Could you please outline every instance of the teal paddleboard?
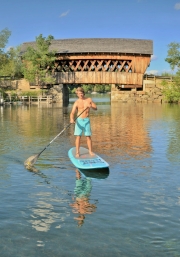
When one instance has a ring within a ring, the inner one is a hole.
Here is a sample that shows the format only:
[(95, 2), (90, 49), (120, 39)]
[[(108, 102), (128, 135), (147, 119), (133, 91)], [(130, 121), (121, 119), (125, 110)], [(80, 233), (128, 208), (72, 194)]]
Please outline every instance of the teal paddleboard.
[(89, 153), (88, 149), (84, 148), (85, 147), (80, 147), (80, 153), (79, 157), (76, 157), (76, 148), (74, 147), (68, 151), (68, 155), (71, 161), (74, 165), (76, 167), (80, 169), (101, 169), (109, 167), (109, 164), (99, 156), (96, 154), (92, 156)]

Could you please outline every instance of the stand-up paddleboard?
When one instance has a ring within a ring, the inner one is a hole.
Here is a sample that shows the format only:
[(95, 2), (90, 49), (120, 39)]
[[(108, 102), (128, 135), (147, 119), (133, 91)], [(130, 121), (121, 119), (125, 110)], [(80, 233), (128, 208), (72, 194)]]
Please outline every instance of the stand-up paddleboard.
[(80, 147), (79, 151), (80, 151), (79, 157), (76, 157), (76, 148), (74, 147), (68, 151), (68, 155), (71, 161), (74, 165), (76, 167), (80, 169), (100, 169), (109, 167), (109, 164), (99, 156), (96, 154), (92, 156), (89, 153), (88, 149), (84, 148), (85, 147)]

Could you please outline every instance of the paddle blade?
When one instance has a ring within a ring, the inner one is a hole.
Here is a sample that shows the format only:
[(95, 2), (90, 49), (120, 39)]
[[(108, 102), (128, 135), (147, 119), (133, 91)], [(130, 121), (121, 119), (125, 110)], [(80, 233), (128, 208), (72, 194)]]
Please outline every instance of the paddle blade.
[(35, 163), (37, 160), (39, 156), (39, 154), (35, 154), (37, 155), (34, 155), (28, 158), (24, 163), (25, 166), (28, 167), (32, 167)]

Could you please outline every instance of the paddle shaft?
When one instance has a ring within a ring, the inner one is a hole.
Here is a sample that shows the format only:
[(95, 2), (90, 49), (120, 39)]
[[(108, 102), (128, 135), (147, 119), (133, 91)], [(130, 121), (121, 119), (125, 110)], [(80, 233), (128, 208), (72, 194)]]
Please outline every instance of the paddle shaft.
[[(42, 152), (44, 152), (49, 145), (58, 137), (69, 127), (70, 127), (71, 124), (73, 124), (73, 123), (69, 123), (57, 136), (53, 138), (49, 144), (38, 154), (38, 158), (40, 156)], [(82, 113), (85, 113), (83, 112), (89, 108), (89, 107), (85, 108), (74, 120), (75, 121), (78, 117), (82, 115)]]

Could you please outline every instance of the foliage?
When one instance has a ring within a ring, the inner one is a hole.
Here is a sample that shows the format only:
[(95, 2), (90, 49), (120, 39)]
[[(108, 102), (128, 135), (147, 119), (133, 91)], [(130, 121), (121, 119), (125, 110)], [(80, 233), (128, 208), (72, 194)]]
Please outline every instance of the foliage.
[(5, 47), (8, 41), (9, 37), (11, 34), (11, 32), (6, 28), (1, 31), (0, 32), (0, 71), (2, 68), (6, 63), (8, 59), (8, 56), (6, 52), (5, 51)]
[(95, 92), (99, 93), (103, 93), (105, 89), (104, 86), (105, 85), (95, 85), (94, 90)]
[(106, 84), (105, 87), (105, 92), (111, 92), (111, 85)]
[(82, 89), (83, 88), (85, 93), (89, 93), (92, 92), (93, 88), (93, 86), (89, 84), (90, 85), (82, 85)]
[(11, 32), (7, 29), (9, 28), (7, 28), (3, 29), (0, 33), (0, 53), (3, 52), (4, 54), (4, 49), (6, 45), (11, 34)]
[[(82, 84), (84, 85), (81, 85), (85, 92), (85, 93), (89, 93), (93, 92), (102, 93), (109, 92), (111, 91), (111, 87), (110, 85), (102, 84), (86, 84), (88, 85)], [(70, 85), (69, 88), (69, 92), (73, 94), (75, 93), (76, 89), (79, 86)]]
[(76, 89), (77, 88), (73, 85), (68, 85), (68, 89), (70, 94), (74, 94)]
[(162, 82), (163, 88), (163, 93), (165, 97), (168, 102), (176, 102), (180, 101), (180, 43), (173, 42), (168, 45), (169, 49), (168, 50), (168, 55), (166, 59), (164, 60), (167, 61), (172, 69), (172, 70), (177, 69), (177, 71), (175, 75), (173, 77), (173, 82), (169, 82), (169, 83), (164, 81)]
[(163, 88), (163, 95), (164, 95), (166, 100), (171, 103), (176, 102), (178, 102), (180, 99), (180, 89), (179, 85), (175, 82), (170, 82), (164, 81), (162, 82)]
[(0, 76), (7, 76), (11, 77), (22, 78), (22, 63), (20, 57), (20, 48), (19, 46), (15, 48), (10, 48), (10, 49), (6, 54), (7, 58), (3, 65), (1, 65)]
[(175, 75), (170, 74), (172, 73), (167, 72), (163, 72), (162, 71), (161, 76), (168, 77), (173, 77)]
[[(21, 100), (21, 96), (32, 97), (37, 97), (41, 95), (42, 95), (42, 90), (32, 91), (28, 91), (18, 92), (15, 90), (10, 90), (12, 91), (8, 91), (8, 93), (4, 91), (3, 93), (3, 97), (5, 100), (9, 100), (9, 98), (10, 98), (12, 102), (18, 101)], [(1, 89), (0, 92), (1, 94)]]
[(19, 94), (22, 96), (27, 96), (30, 97), (28, 96), (34, 97), (38, 97), (36, 96), (42, 95), (42, 90), (38, 90), (34, 91), (24, 91)]
[(0, 95), (4, 98), (8, 97), (7, 96), (6, 90), (5, 89), (1, 89), (0, 87)]
[(28, 47), (25, 53), (22, 58), (23, 60), (23, 70), (24, 78), (31, 82), (35, 83), (37, 85), (49, 84), (53, 84), (55, 82), (55, 78), (52, 77), (52, 71), (54, 68), (54, 63), (56, 58), (55, 56), (55, 52), (53, 51), (49, 51), (49, 48), (54, 37), (50, 35), (46, 38), (41, 35), (43, 34), (40, 34), (36, 39), (36, 43), (35, 47)]
[(5, 51), (5, 48), (8, 41), (9, 37), (11, 34), (11, 32), (6, 28), (0, 32), (0, 76), (2, 77), (6, 76), (13, 77), (18, 77), (18, 78), (22, 77), (21, 67), (22, 65), (19, 55), (20, 49), (20, 47), (12, 48), (8, 49), (10, 50)]
[(169, 44), (168, 47), (169, 47), (168, 51), (168, 55), (166, 59), (164, 60), (169, 63), (171, 68), (172, 68), (173, 71), (175, 68), (180, 69), (180, 43), (173, 42)]
[(18, 92), (15, 90), (13, 90), (5, 92), (5, 90), (0, 90), (0, 94), (2, 94), (4, 99), (7, 100), (11, 99), (12, 103), (13, 102), (21, 100), (21, 96), (32, 97), (37, 97), (41, 95), (42, 95), (42, 90), (32, 91), (28, 91)]

